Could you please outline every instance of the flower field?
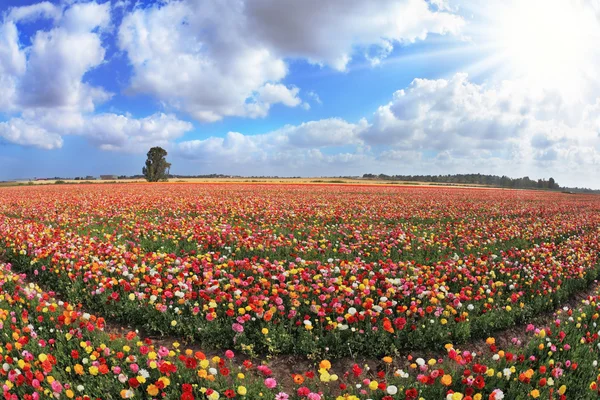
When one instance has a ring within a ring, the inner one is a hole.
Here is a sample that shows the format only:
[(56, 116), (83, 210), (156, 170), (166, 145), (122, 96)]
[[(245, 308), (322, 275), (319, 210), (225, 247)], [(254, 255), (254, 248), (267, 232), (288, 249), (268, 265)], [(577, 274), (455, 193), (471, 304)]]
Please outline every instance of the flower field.
[[(13, 399), (46, 397), (73, 398), (286, 398), (459, 399), (594, 398), (598, 397), (598, 295), (591, 296), (575, 307), (562, 310), (559, 305), (593, 285), (600, 274), (600, 198), (547, 192), (373, 186), (128, 184), (1, 188), (0, 203), (0, 345), (4, 398)], [(280, 355), (308, 356), (315, 368), (298, 372), (290, 379), (280, 377), (259, 361)], [(162, 335), (198, 344), (204, 349), (220, 349), (222, 357), (209, 358), (203, 352), (155, 345), (143, 335)], [(496, 331), (522, 324), (527, 333), (501, 351), (492, 338)], [(355, 364), (348, 370), (336, 370), (336, 358), (360, 356), (374, 359), (371, 368)], [(130, 325), (142, 331), (117, 338), (104, 330), (105, 321)], [(534, 316), (559, 309), (550, 326), (526, 326)], [(472, 353), (458, 350), (472, 340), (488, 338), (486, 348)], [(406, 354), (439, 354), (430, 360)]]

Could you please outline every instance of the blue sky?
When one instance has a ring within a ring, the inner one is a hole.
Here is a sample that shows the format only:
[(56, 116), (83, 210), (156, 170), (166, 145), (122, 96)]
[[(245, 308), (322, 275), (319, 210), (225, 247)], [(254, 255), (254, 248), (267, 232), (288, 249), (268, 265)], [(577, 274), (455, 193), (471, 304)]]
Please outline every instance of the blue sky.
[(0, 179), (140, 173), (148, 148), (157, 145), (167, 148), (173, 173), (302, 176), (361, 175), (365, 173), (411, 174), (482, 173), (539, 178), (553, 177), (562, 185), (600, 187), (596, 177), (600, 171), (600, 91), (597, 86), (595, 49), (590, 46), (600, 35), (596, 0), (573, 3), (557, 0), (521, 2), (515, 0), (486, 2), (442, 0), (327, 1), (264, 0), (227, 2), (213, 0), (131, 1), (33, 1), (7, 0), (0, 7)]

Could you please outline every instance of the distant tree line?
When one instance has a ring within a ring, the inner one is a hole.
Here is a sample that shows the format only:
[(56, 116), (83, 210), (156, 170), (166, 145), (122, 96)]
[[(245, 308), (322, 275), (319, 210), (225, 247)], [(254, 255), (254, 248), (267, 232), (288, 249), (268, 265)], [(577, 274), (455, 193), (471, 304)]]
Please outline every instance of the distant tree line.
[(443, 183), (454, 184), (474, 184), (494, 186), (508, 188), (548, 189), (555, 190), (561, 189), (559, 185), (552, 177), (547, 180), (543, 179), (533, 180), (527, 176), (520, 178), (512, 178), (505, 176), (478, 174), (431, 175), (391, 175), (381, 174), (377, 175), (373, 174), (364, 174), (362, 179), (372, 179), (397, 181)]

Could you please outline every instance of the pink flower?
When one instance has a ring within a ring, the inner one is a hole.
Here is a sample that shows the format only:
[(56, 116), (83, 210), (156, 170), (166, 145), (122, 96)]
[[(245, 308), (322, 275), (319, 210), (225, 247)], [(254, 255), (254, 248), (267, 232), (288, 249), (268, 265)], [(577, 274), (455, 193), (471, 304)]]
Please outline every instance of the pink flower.
[(235, 332), (240, 333), (244, 331), (244, 327), (241, 324), (235, 323), (232, 326), (232, 328)]
[(230, 359), (234, 358), (234, 354), (233, 351), (229, 350), (228, 349), (225, 353), (225, 356), (229, 359)]
[(264, 383), (267, 388), (272, 389), (276, 387), (277, 385), (277, 383), (275, 379), (271, 378), (266, 378), (268, 379), (265, 379)]
[(308, 400), (321, 400), (321, 396), (319, 394), (312, 392), (314, 393), (309, 393), (307, 397)]
[(284, 392), (280, 392), (275, 396), (275, 400), (287, 400), (289, 399), (289, 395), (288, 394)]
[(52, 382), (51, 386), (54, 393), (61, 393), (63, 388), (61, 384), (57, 381), (56, 380)]

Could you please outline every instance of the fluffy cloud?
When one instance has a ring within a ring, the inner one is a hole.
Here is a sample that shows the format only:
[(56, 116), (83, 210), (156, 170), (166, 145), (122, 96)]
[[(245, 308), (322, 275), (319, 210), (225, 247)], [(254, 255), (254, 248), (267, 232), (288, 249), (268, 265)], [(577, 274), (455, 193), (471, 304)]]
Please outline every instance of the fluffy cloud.
[[(100, 87), (93, 86), (84, 81), (85, 74), (102, 64), (105, 59), (105, 50), (101, 36), (102, 31), (109, 27), (111, 20), (110, 1), (102, 4), (94, 2), (76, 3), (64, 8), (45, 2), (29, 6), (11, 8), (0, 27), (0, 111), (17, 115), (0, 124), (0, 138), (11, 143), (48, 149), (60, 148), (63, 143), (62, 135), (82, 135), (102, 149), (109, 150), (139, 151), (151, 145), (165, 145), (192, 129), (192, 125), (172, 115), (157, 113), (145, 118), (137, 119), (130, 116), (108, 113), (94, 114), (97, 105), (109, 99), (112, 95)], [(30, 46), (22, 48), (19, 39), (18, 23), (46, 17), (52, 20), (52, 28), (46, 31), (40, 29), (32, 37)], [(285, 102), (293, 101), (285, 91), (275, 87), (269, 88), (271, 98), (279, 97)]]
[(176, 109), (181, 110), (202, 121), (215, 121), (227, 116), (264, 117), (272, 105), (280, 103), (292, 107), (300, 105), (299, 90), (281, 83), (288, 73), (286, 59), (301, 58), (343, 70), (357, 50), (376, 53), (371, 59), (385, 57), (396, 43), (409, 42), (424, 38), (430, 33), (458, 32), (463, 23), (462, 19), (450, 13), (431, 9), (425, 0), (384, 1), (375, 3), (362, 0), (343, 1), (337, 0), (324, 4), (316, 0), (308, 2), (263, 0), (231, 2), (190, 0), (175, 1), (134, 10), (124, 18), (119, 30), (119, 46), (125, 50), (134, 70), (130, 90), (135, 93), (148, 93)]
[(60, 7), (56, 6), (48, 1), (45, 1), (27, 6), (15, 7), (8, 12), (7, 20), (14, 21), (21, 21), (25, 22), (41, 18), (48, 18), (56, 20), (60, 18), (62, 14), (62, 11)]
[(14, 143), (25, 146), (32, 146), (50, 150), (53, 149), (62, 147), (63, 141), (60, 135), (49, 132), (44, 128), (32, 123), (19, 118), (9, 120), (8, 122), (0, 122), (0, 138), (12, 143)]
[[(110, 22), (110, 3), (98, 4), (94, 2), (72, 5), (64, 10), (47, 2), (29, 6), (12, 8), (0, 25), (0, 86), (3, 90), (3, 95), (0, 101), (0, 111), (11, 112), (22, 112), (37, 108), (54, 109), (66, 108), (81, 111), (93, 111), (96, 104), (106, 101), (111, 96), (101, 88), (91, 86), (83, 81), (84, 74), (103, 63), (105, 53), (98, 30), (107, 27)], [(20, 42), (17, 23), (43, 17), (52, 17), (54, 26), (49, 31), (39, 30), (32, 37), (30, 46), (23, 48)]]
[(306, 58), (315, 63), (326, 64), (343, 71), (357, 49), (364, 51), (374, 47), (377, 55), (373, 60), (386, 56), (397, 43), (413, 42), (424, 38), (431, 33), (443, 34), (459, 32), (465, 22), (460, 17), (440, 10), (432, 10), (428, 2), (423, 0), (387, 0), (374, 2), (361, 0), (331, 1), (325, 3), (319, 0), (310, 0), (299, 2), (291, 0), (256, 0), (246, 2), (245, 12), (250, 30), (256, 33), (261, 42), (267, 45), (286, 57)]
[(172, 141), (180, 137), (186, 132), (191, 130), (193, 126), (189, 122), (181, 121), (174, 116), (158, 113), (142, 119), (137, 119), (122, 115), (112, 114), (104, 114), (96, 115), (84, 121), (84, 125), (79, 132), (101, 148), (107, 150), (144, 151), (151, 146), (167, 146)]
[(366, 122), (362, 121), (358, 124), (353, 124), (336, 118), (307, 122), (296, 126), (288, 125), (280, 129), (261, 135), (246, 135), (236, 132), (229, 132), (224, 138), (218, 137), (211, 137), (204, 140), (185, 141), (178, 144), (176, 149), (179, 155), (189, 159), (199, 160), (205, 163), (217, 163), (226, 159), (228, 163), (240, 164), (263, 163), (270, 165), (277, 165), (288, 164), (298, 165), (306, 161), (324, 164), (347, 160), (349, 156), (341, 154), (324, 156), (320, 149), (335, 148), (351, 145), (360, 145), (358, 137), (359, 132), (365, 127)]

